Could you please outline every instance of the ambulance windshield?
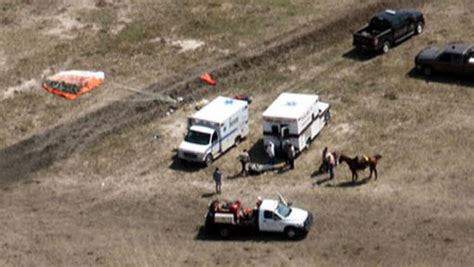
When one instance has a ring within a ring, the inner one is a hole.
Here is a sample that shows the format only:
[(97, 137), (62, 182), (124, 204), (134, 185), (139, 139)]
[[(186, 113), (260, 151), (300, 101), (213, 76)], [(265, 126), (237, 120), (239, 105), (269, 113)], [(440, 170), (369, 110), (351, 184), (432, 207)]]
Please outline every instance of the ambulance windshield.
[(191, 130), (186, 134), (185, 141), (191, 143), (202, 145), (206, 145), (210, 143), (210, 134), (206, 133), (199, 132)]

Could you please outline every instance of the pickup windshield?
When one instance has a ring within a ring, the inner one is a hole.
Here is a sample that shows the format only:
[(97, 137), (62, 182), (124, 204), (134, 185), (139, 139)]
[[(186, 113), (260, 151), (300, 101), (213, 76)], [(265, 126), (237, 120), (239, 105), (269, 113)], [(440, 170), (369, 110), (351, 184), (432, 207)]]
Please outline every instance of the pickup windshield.
[(206, 133), (199, 132), (191, 130), (186, 134), (185, 141), (191, 143), (202, 145), (206, 145), (210, 143), (210, 134)]
[(277, 213), (284, 217), (290, 216), (289, 215), (291, 212), (291, 208), (288, 207), (281, 203), (279, 203), (277, 207)]

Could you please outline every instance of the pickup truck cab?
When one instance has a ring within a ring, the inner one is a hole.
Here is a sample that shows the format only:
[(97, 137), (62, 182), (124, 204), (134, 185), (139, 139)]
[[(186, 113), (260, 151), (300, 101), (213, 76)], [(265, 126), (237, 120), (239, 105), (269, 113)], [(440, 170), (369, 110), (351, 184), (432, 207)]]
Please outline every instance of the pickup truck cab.
[(415, 58), (415, 67), (417, 71), (419, 71), (428, 76), (435, 72), (457, 74), (465, 75), (470, 74), (474, 74), (474, 49), (473, 45), (458, 43), (448, 45), (442, 49), (434, 47), (424, 48)]
[(414, 35), (420, 34), (423, 32), (425, 23), (423, 15), (420, 11), (414, 10), (400, 10), (396, 11), (392, 10), (387, 10), (376, 14), (377, 15), (371, 18), (368, 24), (356, 31), (353, 35), (353, 45), (358, 49), (387, 53), (392, 46), (405, 40)]
[(280, 200), (275, 200), (269, 199), (259, 200), (256, 207), (252, 209), (246, 208), (242, 208), (240, 201), (223, 201), (215, 200), (210, 202), (208, 210), (205, 216), (205, 226), (208, 230), (216, 232), (223, 238), (229, 237), (232, 233), (236, 233), (242, 231), (282, 233), (289, 239), (293, 239), (307, 234), (313, 222), (313, 216), (310, 212), (297, 208), (291, 207), (280, 196)]

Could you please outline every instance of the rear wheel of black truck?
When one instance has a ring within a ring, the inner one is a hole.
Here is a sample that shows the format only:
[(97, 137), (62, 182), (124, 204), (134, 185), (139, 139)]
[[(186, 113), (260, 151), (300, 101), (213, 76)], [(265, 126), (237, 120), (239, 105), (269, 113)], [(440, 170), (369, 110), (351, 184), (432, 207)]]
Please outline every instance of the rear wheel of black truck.
[(424, 66), (422, 69), (424, 75), (429, 76), (431, 76), (433, 72), (432, 68), (428, 66)]
[(389, 41), (384, 41), (382, 47), (382, 53), (385, 54), (389, 52), (391, 45)]
[(424, 29), (424, 24), (422, 22), (418, 22), (420, 23), (417, 23), (415, 30), (415, 34), (418, 34), (416, 35), (423, 33)]

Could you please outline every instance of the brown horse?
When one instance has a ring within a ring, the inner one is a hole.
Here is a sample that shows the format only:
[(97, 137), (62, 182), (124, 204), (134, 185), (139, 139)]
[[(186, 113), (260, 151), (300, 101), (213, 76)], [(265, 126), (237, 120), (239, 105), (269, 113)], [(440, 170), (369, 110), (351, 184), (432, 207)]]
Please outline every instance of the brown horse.
[(341, 153), (339, 157), (340, 162), (346, 162), (350, 169), (352, 173), (352, 182), (357, 181), (358, 177), (357, 171), (366, 169), (368, 167), (370, 168), (370, 172), (369, 179), (371, 179), (373, 171), (375, 174), (375, 180), (377, 180), (377, 176), (378, 176), (376, 167), (377, 163), (382, 157), (382, 156), (378, 154), (371, 157), (365, 156), (357, 156), (353, 158), (351, 158)]

